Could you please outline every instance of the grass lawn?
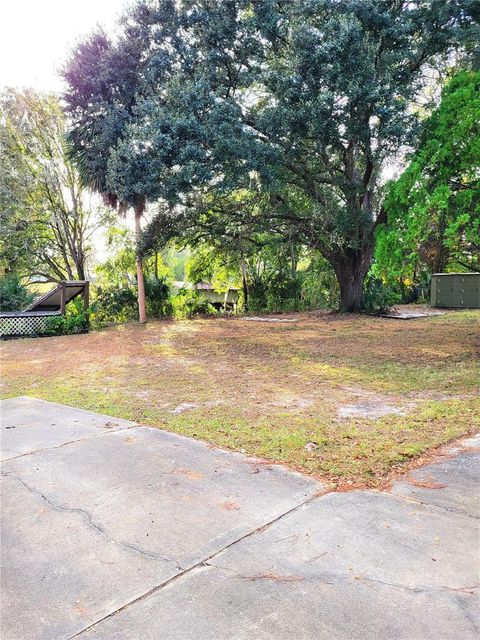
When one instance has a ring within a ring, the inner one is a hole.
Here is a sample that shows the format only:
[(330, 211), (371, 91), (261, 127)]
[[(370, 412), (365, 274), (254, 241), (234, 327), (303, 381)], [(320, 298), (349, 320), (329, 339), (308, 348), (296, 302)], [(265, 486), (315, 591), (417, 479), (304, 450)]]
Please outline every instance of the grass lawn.
[(84, 335), (9, 341), (2, 343), (2, 398), (27, 395), (134, 420), (282, 463), (337, 483), (378, 485), (393, 473), (437, 446), (480, 429), (480, 371), (478, 362), (480, 335), (480, 311), (467, 311), (408, 321), (361, 316), (317, 314), (290, 315), (296, 322), (253, 322), (238, 318), (225, 318), (124, 325)]

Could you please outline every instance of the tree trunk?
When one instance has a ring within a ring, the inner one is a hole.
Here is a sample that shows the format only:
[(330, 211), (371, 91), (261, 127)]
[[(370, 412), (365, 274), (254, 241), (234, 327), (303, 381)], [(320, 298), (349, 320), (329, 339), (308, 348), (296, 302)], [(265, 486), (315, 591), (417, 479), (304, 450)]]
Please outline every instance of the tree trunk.
[(83, 256), (83, 251), (82, 253), (82, 257), (78, 258), (79, 259), (75, 261), (76, 263), (76, 268), (78, 280), (86, 280), (86, 273), (84, 261)]
[[(137, 272), (137, 294), (138, 306), (139, 322), (143, 324), (147, 321), (144, 277), (142, 260), (137, 252), (136, 260)], [(135, 229), (137, 244), (140, 239), (141, 231), (141, 219), (145, 209), (145, 199), (140, 197), (134, 208), (135, 220)]]
[(445, 244), (445, 238), (447, 226), (447, 218), (445, 210), (441, 210), (438, 217), (437, 228), (434, 234), (434, 254), (432, 264), (432, 273), (441, 273), (445, 271), (449, 256), (449, 251)]
[(360, 312), (362, 307), (363, 281), (365, 276), (354, 272), (347, 264), (336, 270), (340, 289), (340, 304), (339, 308), (340, 312)]
[(372, 252), (368, 247), (361, 251), (352, 252), (349, 256), (337, 261), (333, 264), (339, 285), (340, 291), (340, 312), (350, 312), (357, 313), (362, 310), (363, 284), (370, 265)]
[(432, 261), (431, 269), (432, 273), (441, 273), (445, 272), (449, 256), (448, 254), (448, 250), (445, 246), (441, 240), (438, 244), (437, 250)]

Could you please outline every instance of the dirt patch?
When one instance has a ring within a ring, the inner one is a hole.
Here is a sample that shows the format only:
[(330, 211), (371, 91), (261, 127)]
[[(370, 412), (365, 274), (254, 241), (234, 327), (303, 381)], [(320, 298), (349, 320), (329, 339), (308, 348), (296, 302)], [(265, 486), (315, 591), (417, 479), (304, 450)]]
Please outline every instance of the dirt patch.
[(371, 419), (376, 419), (393, 414), (402, 416), (406, 415), (406, 411), (396, 406), (387, 403), (366, 402), (357, 404), (347, 405), (338, 409), (338, 418), (356, 418), (361, 417)]
[(204, 478), (204, 475), (196, 470), (179, 468), (172, 471), (172, 474), (181, 476), (193, 481), (198, 481)]
[(172, 410), (168, 411), (173, 415), (177, 415), (181, 414), (186, 411), (190, 411), (202, 407), (214, 407), (222, 404), (224, 400), (213, 400), (201, 403), (193, 402), (184, 402), (179, 405)]
[(281, 323), (296, 322), (299, 321), (295, 318), (286, 318), (282, 317), (282, 318), (262, 316), (254, 316), (252, 317), (242, 317), (242, 320), (247, 321), (266, 322)]
[(198, 408), (200, 405), (196, 403), (192, 403), (184, 402), (179, 405), (174, 409), (170, 411), (171, 414), (176, 415), (180, 414), (186, 411)]
[(415, 399), (411, 398), (408, 401), (404, 400), (400, 400), (391, 394), (381, 394), (356, 386), (347, 386), (343, 388), (347, 394), (352, 396), (359, 401), (340, 406), (337, 411), (337, 416), (341, 419), (355, 418), (378, 419), (386, 416), (393, 415), (404, 416), (408, 414), (421, 399), (415, 396)]

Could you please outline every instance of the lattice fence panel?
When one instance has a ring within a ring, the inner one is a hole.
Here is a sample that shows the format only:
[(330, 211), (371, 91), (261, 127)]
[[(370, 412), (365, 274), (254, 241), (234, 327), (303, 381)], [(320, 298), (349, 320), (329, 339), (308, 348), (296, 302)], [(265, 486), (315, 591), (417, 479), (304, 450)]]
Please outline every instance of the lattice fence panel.
[(0, 317), (0, 337), (19, 336), (26, 336), (39, 335), (43, 333), (47, 327), (48, 321), (51, 317), (55, 317), (54, 314), (48, 315), (25, 315)]

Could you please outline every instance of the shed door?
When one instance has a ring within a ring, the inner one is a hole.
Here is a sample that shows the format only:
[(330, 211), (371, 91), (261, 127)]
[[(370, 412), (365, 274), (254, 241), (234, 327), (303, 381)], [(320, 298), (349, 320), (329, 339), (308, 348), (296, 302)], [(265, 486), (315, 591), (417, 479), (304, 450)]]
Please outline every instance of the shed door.
[(437, 306), (442, 307), (450, 307), (454, 306), (454, 285), (452, 277), (447, 277), (444, 276), (440, 277), (436, 277), (436, 294)]

